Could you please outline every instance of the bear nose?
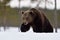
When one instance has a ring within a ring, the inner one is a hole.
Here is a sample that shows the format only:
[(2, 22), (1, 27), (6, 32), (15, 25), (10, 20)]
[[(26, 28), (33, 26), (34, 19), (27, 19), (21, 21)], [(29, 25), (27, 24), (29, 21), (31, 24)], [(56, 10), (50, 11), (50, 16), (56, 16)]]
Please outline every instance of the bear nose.
[(28, 20), (28, 17), (25, 18)]
[(24, 17), (28, 18), (30, 16), (27, 15)]

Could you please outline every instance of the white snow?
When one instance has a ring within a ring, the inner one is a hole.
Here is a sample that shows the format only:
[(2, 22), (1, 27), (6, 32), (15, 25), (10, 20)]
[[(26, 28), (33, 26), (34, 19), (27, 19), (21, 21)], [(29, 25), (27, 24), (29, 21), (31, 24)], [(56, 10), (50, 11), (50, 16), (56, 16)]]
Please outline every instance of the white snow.
[[(31, 30), (33, 29), (31, 27), (29, 31), (24, 33), (20, 32), (18, 32), (18, 28), (11, 27), (4, 32), (3, 29), (3, 27), (1, 27), (0, 36), (0, 40), (60, 40), (60, 29), (58, 29), (58, 33), (53, 32), (55, 33), (35, 33)], [(54, 28), (54, 30), (55, 30), (55, 29)]]
[[(21, 0), (20, 3), (20, 8), (23, 7), (36, 7), (36, 6), (38, 2), (33, 3), (32, 4), (30, 0)], [(19, 0), (11, 0), (8, 4), (7, 2), (7, 6), (10, 6), (12, 8), (19, 7)], [(47, 0), (50, 2), (47, 2), (46, 7), (49, 9), (54, 9), (55, 3), (54, 1), (56, 0)], [(44, 8), (45, 8), (45, 2), (43, 1), (39, 6), (39, 7)], [(57, 0), (57, 9), (60, 9), (60, 0)], [(52, 3), (52, 4), (51, 5), (51, 3)]]

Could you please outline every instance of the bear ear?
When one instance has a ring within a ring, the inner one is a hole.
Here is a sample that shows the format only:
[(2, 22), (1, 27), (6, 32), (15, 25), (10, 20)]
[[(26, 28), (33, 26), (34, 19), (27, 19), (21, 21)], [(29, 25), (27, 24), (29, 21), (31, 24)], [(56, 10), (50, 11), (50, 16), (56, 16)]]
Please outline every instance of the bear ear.
[(21, 11), (22, 14), (24, 14), (24, 11)]

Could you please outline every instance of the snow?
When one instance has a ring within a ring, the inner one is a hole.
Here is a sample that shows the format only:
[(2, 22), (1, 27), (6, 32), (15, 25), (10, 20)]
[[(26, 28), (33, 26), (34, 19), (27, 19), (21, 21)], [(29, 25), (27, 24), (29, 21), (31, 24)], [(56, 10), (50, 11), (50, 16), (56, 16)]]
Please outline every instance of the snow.
[[(36, 7), (36, 6), (38, 2), (33, 3), (32, 4), (30, 0), (21, 0), (20, 3), (20, 8), (25, 7), (32, 7), (32, 8)], [(7, 6), (11, 6), (9, 7), (14, 8), (16, 7), (19, 8), (19, 0), (11, 0), (8, 4), (7, 2)], [(54, 0), (48, 0), (50, 3), (47, 2), (46, 7), (49, 9), (54, 9), (55, 4)], [(44, 8), (45, 8), (45, 2), (43, 1), (39, 6), (39, 7)], [(60, 0), (57, 0), (57, 9), (60, 9)], [(52, 1), (52, 5), (51, 3)]]
[[(2, 26), (0, 29), (1, 29), (0, 34), (0, 40), (60, 40), (60, 29), (58, 29), (58, 33), (52, 32), (54, 33), (35, 33), (31, 30), (33, 29), (31, 27), (30, 30), (27, 32), (21, 33), (23, 32), (18, 32), (18, 28), (14, 27), (16, 28), (12, 27), (9, 27), (9, 29), (6, 29), (5, 33)], [(55, 29), (54, 30), (55, 32)]]

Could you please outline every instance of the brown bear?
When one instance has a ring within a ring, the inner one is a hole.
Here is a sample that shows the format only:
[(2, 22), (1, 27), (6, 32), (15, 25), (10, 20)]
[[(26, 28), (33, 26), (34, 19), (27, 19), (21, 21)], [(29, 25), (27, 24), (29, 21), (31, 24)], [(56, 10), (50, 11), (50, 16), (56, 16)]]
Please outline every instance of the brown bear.
[(33, 28), (33, 32), (39, 33), (43, 32), (47, 32), (45, 33), (49, 32), (53, 32), (53, 28), (49, 21), (42, 11), (34, 8), (32, 8), (24, 12), (22, 12), (22, 19), (23, 21), (21, 25), (21, 32), (25, 32), (29, 30), (31, 26)]

